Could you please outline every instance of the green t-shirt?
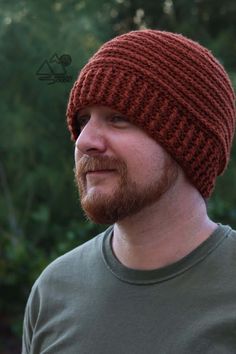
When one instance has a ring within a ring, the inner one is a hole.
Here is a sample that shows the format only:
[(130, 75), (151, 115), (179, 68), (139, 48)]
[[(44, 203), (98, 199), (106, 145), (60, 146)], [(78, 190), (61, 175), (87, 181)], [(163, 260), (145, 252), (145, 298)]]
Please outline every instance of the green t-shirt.
[(34, 354), (44, 353), (51, 354), (154, 354), (230, 354), (236, 353), (236, 233), (228, 226), (219, 225), (215, 232), (195, 250), (181, 260), (169, 266), (153, 270), (133, 270), (122, 265), (114, 255), (111, 247), (112, 227), (99, 235), (56, 260), (47, 267), (33, 286), (26, 308), (24, 324), (23, 345), (23, 354), (29, 353)]

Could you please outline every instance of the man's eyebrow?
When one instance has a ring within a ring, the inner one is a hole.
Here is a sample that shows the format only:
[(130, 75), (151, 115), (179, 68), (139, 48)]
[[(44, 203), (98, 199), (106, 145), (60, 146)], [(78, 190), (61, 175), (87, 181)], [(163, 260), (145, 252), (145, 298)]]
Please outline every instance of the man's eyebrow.
[[(110, 110), (112, 111), (104, 112), (104, 118), (106, 117), (108, 118), (112, 116), (117, 115), (125, 119), (126, 117), (125, 115), (120, 112), (115, 110)], [(83, 117), (91, 114), (90, 110), (85, 108), (81, 110), (76, 113), (76, 118), (78, 119), (83, 118)]]
[(81, 109), (83, 110), (79, 110), (77, 113), (77, 115), (78, 115), (88, 114), (89, 113), (87, 109)]

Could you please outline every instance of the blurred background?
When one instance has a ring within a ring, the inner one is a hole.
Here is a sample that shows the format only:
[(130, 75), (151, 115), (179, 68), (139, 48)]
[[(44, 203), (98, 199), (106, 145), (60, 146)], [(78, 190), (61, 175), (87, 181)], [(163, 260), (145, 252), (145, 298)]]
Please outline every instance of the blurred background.
[[(79, 204), (78, 194), (74, 185), (73, 168), (73, 146), (66, 128), (65, 113), (69, 92), (81, 68), (102, 43), (129, 30), (148, 28), (167, 30), (184, 34), (209, 48), (225, 67), (236, 88), (236, 0), (96, 0), (52, 0), (30, 1), (16, 0), (6, 1), (0, 0), (0, 65), (1, 69), (0, 142), (0, 354), (20, 353), (22, 325), (25, 304), (32, 285), (38, 275), (53, 259), (91, 238), (106, 227), (93, 225), (85, 220)], [(236, 228), (236, 148), (234, 143), (232, 157), (227, 172), (219, 179), (213, 196), (208, 205), (210, 215), (216, 221), (227, 223)]]

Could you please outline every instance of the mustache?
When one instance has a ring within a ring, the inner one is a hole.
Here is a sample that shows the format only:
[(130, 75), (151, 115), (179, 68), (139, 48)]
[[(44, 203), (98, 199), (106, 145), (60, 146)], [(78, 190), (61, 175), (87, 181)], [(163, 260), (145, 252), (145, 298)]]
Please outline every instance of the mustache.
[(98, 156), (94, 157), (90, 156), (82, 156), (78, 162), (76, 168), (76, 172), (77, 176), (81, 176), (85, 174), (90, 171), (101, 170), (116, 170), (122, 174), (126, 173), (126, 164), (122, 161), (118, 159), (113, 157), (103, 156)]

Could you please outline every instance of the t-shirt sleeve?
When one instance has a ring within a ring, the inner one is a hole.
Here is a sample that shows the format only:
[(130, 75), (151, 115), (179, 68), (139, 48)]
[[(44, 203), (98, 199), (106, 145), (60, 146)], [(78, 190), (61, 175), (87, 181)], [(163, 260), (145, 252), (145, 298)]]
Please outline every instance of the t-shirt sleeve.
[(36, 319), (35, 316), (37, 317), (38, 309), (38, 305), (37, 286), (37, 282), (36, 282), (33, 287), (29, 296), (26, 306), (25, 310), (23, 326), (22, 347), (22, 353), (20, 354), (30, 354), (31, 352), (31, 346), (33, 337), (34, 325)]

